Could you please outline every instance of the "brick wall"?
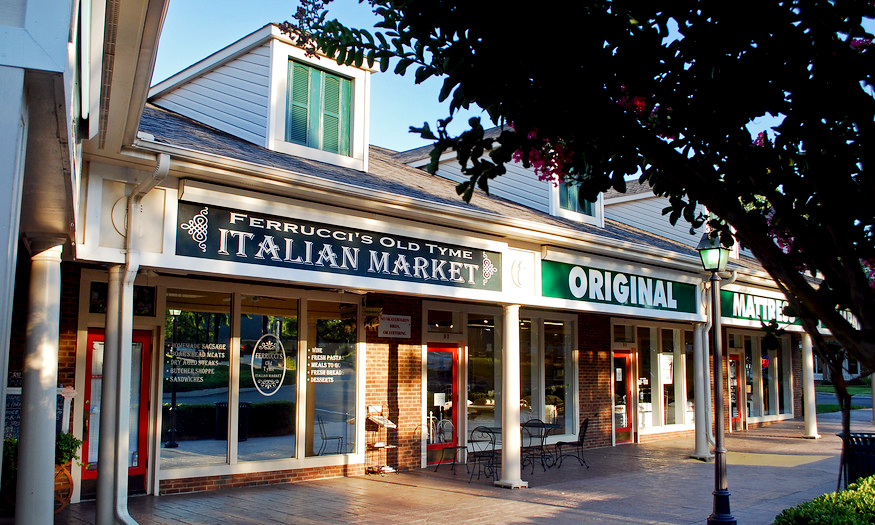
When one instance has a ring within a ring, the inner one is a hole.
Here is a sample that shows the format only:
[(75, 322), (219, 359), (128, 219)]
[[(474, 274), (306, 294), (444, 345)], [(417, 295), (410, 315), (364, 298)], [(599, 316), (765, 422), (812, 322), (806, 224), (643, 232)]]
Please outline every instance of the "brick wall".
[[(74, 263), (61, 263), (61, 291), (60, 308), (58, 385), (73, 386), (75, 381), (76, 353), (76, 346), (81, 266)], [(16, 269), (16, 287), (14, 293), (10, 345), (9, 368), (10, 375), (21, 372), (26, 344), (26, 335), (28, 312), (30, 269), (30, 258), (22, 246), (19, 250), (19, 262)], [(10, 383), (10, 386), (20, 386), (20, 378), (18, 384)]]
[(386, 451), (367, 452), (365, 459), (378, 465), (389, 465), (399, 469), (420, 468), (422, 427), (421, 375), (422, 303), (420, 298), (378, 294), (368, 294), (367, 304), (381, 304), (383, 315), (406, 315), (411, 317), (411, 335), (410, 339), (379, 338), (377, 329), (366, 329), (367, 356), (366, 395), (365, 405), (383, 405), (385, 415), (398, 425), (398, 429), (390, 429), (378, 437), (376, 425), (370, 423), (366, 425), (366, 442), (387, 439), (389, 444), (396, 444), (399, 448)]
[(578, 315), (579, 377), (579, 400), (581, 421), (587, 417), (591, 418), (586, 438), (586, 447), (611, 446), (612, 403), (611, 396), (610, 329), (610, 317), (602, 315), (582, 313)]
[(356, 465), (344, 465), (264, 472), (240, 474), (234, 474), (164, 480), (160, 482), (159, 490), (162, 495), (209, 491), (221, 489), (296, 482), (344, 476), (364, 475), (364, 465), (358, 464)]

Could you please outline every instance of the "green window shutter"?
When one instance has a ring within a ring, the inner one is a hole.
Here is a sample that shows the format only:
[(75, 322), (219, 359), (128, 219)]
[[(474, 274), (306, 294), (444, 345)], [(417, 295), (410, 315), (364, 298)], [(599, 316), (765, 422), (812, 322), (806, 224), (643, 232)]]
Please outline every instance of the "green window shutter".
[(349, 118), (351, 82), (347, 79), (326, 73), (324, 77), (322, 135), (322, 150), (349, 155)]
[(289, 67), (288, 110), (286, 128), (287, 141), (303, 144), (308, 144), (310, 82), (311, 68), (289, 61)]
[(350, 155), (351, 80), (289, 60), (288, 101), (286, 124), (286, 141), (292, 142), (344, 155)]

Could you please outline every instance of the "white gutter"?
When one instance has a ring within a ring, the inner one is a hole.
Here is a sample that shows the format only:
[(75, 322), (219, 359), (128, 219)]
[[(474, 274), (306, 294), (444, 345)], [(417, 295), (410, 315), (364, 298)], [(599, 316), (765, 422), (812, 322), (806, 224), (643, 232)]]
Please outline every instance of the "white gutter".
[(170, 167), (170, 156), (161, 152), (158, 156), (158, 162), (153, 174), (136, 185), (127, 200), (127, 217), (125, 247), (125, 264), (122, 272), (121, 295), (119, 303), (119, 350), (117, 388), (118, 399), (116, 416), (115, 483), (115, 516), (119, 523), (130, 525), (138, 523), (130, 516), (127, 506), (128, 490), (128, 467), (130, 416), (130, 405), (133, 314), (133, 287), (139, 268), (139, 241), (141, 233), (141, 203), (146, 194), (166, 178)]

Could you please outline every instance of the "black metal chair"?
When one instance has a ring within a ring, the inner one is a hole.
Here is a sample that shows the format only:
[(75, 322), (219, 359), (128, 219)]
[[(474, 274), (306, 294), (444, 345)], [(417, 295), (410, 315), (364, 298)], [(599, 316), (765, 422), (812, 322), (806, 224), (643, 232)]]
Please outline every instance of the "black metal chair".
[(583, 450), (585, 437), (588, 429), (589, 422), (589, 418), (585, 418), (580, 427), (577, 441), (560, 441), (556, 443), (557, 458), (556, 459), (560, 468), (565, 457), (574, 457), (583, 465), (590, 468), (584, 457)]
[(459, 453), (465, 450), (467, 447), (456, 442), (457, 437), (455, 427), (450, 420), (442, 420), (438, 422), (435, 434), (435, 442), (441, 445), (440, 452), (440, 456), (435, 466), (435, 473), (442, 463), (450, 462), (451, 471), (455, 474), (455, 467)]
[(496, 452), (496, 439), (494, 431), (484, 426), (479, 426), (472, 430), (468, 444), (466, 466), (469, 473), (469, 484), (473, 479), (473, 475), (476, 470), (479, 479), (482, 474), (495, 480), (500, 466), (500, 459)]
[(321, 416), (317, 415), (317, 420), (320, 430), (321, 444), (318, 455), (323, 455), (329, 441), (337, 441), (337, 449), (336, 453), (340, 455), (343, 445), (344, 437), (340, 435), (329, 435), (326, 430), (324, 421)]
[(521, 445), (521, 465), (524, 469), (529, 462), (532, 466), (532, 473), (534, 473), (534, 466), (536, 461), (541, 463), (544, 471), (555, 463), (545, 444), (546, 438), (550, 428), (540, 419), (530, 419), (521, 426), (521, 437), (522, 441)]

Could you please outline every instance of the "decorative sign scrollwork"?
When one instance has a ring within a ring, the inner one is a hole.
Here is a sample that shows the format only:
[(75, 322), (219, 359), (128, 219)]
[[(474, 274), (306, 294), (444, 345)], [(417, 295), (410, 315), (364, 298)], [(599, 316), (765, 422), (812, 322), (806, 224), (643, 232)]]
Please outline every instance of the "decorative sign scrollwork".
[(206, 252), (206, 242), (208, 238), (208, 228), (209, 222), (207, 218), (208, 208), (204, 207), (200, 212), (187, 222), (180, 225), (183, 230), (187, 230), (191, 237), (198, 245), (202, 252)]

